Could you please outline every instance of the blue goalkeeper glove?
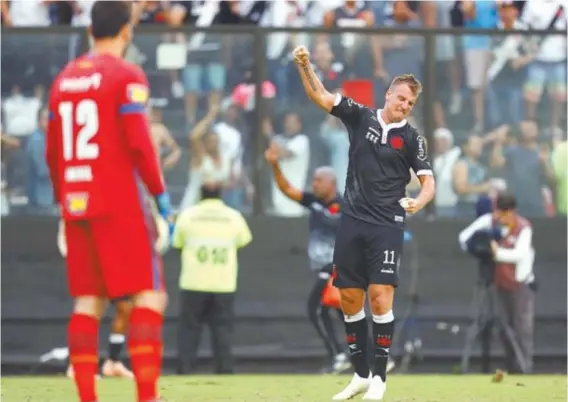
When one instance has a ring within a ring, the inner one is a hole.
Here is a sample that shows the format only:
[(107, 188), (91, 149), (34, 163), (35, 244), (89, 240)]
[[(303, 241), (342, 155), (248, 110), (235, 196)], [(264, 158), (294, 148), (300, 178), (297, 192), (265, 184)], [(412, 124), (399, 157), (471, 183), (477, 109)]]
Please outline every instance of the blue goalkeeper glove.
[(174, 226), (173, 209), (171, 205), (169, 193), (165, 192), (155, 196), (156, 205), (159, 213), (162, 218), (168, 223), (170, 238), (173, 234)]

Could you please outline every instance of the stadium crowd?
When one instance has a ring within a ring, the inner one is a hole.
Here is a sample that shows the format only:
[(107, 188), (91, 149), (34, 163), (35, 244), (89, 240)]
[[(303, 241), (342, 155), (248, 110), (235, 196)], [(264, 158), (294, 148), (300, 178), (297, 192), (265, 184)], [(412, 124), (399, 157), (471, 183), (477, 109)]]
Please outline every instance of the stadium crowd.
[[(316, 110), (307, 100), (292, 62), (291, 50), (300, 43), (310, 47), (317, 72), (328, 90), (344, 90), (348, 84), (365, 92), (378, 104), (392, 76), (407, 72), (424, 79), (423, 68), (429, 58), (435, 58), (436, 71), (434, 115), (425, 116), (421, 101), (412, 122), (423, 131), (425, 119), (433, 119), (432, 147), (437, 186), (436, 206), (437, 216), (466, 217), (474, 215), (477, 198), (508, 187), (519, 199), (519, 212), (526, 217), (566, 215), (566, 36), (568, 6), (560, 1), (548, 0), (508, 1), (286, 1), (139, 1), (139, 24), (205, 28), (217, 24), (274, 27), (376, 28), (376, 34), (273, 33), (266, 36), (266, 71), (262, 83), (262, 122), (258, 125), (255, 98), (255, 36), (251, 30), (221, 32), (155, 31), (138, 34), (126, 57), (142, 66), (149, 78), (152, 92), (151, 117), (154, 139), (160, 152), (172, 198), (181, 208), (195, 203), (202, 178), (213, 176), (225, 182), (224, 199), (231, 206), (250, 213), (254, 197), (261, 197), (265, 212), (285, 216), (302, 216), (304, 209), (282, 196), (263, 168), (261, 181), (252, 180), (260, 154), (257, 144), (278, 146), (283, 173), (297, 189), (310, 187), (309, 176), (315, 167), (326, 163), (335, 169), (342, 192), (347, 169), (348, 136), (341, 122)], [(2, 213), (55, 213), (43, 154), (44, 142), (46, 89), (62, 66), (81, 51), (81, 31), (18, 32), (18, 27), (88, 26), (91, 1), (59, 1), (15, 0), (2, 2), (2, 23), (13, 28), (2, 36)], [(434, 54), (424, 54), (425, 37), (411, 30), (422, 28), (478, 28), (508, 30), (560, 30), (565, 34), (541, 36), (517, 35), (437, 35)], [(383, 26), (405, 30), (400, 34), (380, 33)], [(419, 187), (412, 181), (409, 192)], [(181, 58), (179, 67), (170, 64)]]

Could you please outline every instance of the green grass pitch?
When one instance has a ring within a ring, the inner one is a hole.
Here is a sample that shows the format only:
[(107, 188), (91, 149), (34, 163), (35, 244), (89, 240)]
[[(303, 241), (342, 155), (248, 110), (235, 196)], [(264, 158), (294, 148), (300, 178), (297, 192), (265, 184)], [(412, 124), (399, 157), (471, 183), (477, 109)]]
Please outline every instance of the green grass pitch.
[[(225, 401), (252, 402), (309, 402), (330, 401), (332, 396), (346, 385), (350, 376), (284, 375), (236, 375), (232, 376), (165, 376), (160, 383), (163, 402), (221, 402)], [(566, 401), (566, 375), (506, 376), (501, 383), (492, 383), (490, 376), (472, 375), (390, 375), (388, 382), (388, 389), (384, 401), (389, 402), (539, 402)], [(67, 377), (6, 377), (1, 380), (1, 402), (75, 402), (74, 385)], [(134, 401), (134, 384), (128, 379), (100, 379), (98, 385), (100, 402), (127, 402)], [(362, 396), (353, 399), (361, 400)]]

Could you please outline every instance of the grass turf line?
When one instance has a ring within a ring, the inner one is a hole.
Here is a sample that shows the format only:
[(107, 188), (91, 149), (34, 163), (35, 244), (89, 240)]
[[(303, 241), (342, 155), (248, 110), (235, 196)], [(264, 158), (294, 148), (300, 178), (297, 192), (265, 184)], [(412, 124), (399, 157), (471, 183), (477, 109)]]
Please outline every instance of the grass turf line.
[[(235, 375), (233, 376), (168, 376), (161, 379), (160, 388), (164, 402), (238, 402), (311, 402), (328, 401), (348, 383), (350, 376), (284, 375)], [(496, 384), (491, 382), (491, 376), (471, 375), (390, 375), (388, 381), (388, 389), (384, 401), (389, 402), (540, 402), (567, 401), (566, 375), (505, 376), (503, 382)], [(66, 377), (52, 377), (5, 377), (1, 379), (1, 393), (3, 402), (76, 402), (74, 383)], [(134, 401), (134, 383), (125, 379), (103, 379), (98, 381), (99, 398), (103, 402), (127, 402)], [(360, 396), (353, 400), (361, 400)]]

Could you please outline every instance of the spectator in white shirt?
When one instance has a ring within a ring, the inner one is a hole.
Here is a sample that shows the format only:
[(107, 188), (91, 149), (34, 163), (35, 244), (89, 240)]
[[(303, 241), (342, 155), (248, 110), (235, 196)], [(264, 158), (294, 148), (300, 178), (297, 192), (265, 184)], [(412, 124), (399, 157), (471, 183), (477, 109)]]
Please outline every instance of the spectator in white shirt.
[[(539, 50), (534, 61), (528, 66), (528, 78), (525, 85), (526, 115), (526, 120), (536, 120), (537, 108), (545, 86), (551, 101), (550, 114), (550, 128), (554, 129), (560, 126), (561, 115), (566, 106), (566, 90), (567, 70), (566, 66), (567, 48), (567, 43), (565, 35), (548, 35), (539, 42)], [(541, 30), (547, 30), (551, 28), (555, 30), (566, 30), (568, 17), (568, 2), (564, 0), (529, 0), (524, 9), (521, 19), (530, 29)]]
[(218, 105), (214, 104), (210, 108), (206, 116), (196, 124), (190, 134), (190, 139), (191, 143), (190, 150), (189, 182), (180, 205), (180, 211), (194, 205), (200, 200), (202, 184), (207, 181), (212, 181), (222, 184), (224, 188), (231, 178), (232, 156), (224, 151), (220, 145), (220, 141), (219, 137), (212, 129), (212, 125), (217, 117), (219, 109)]
[[(299, 115), (295, 113), (287, 113), (284, 117), (283, 134), (279, 134), (273, 137), (272, 143), (277, 151), (281, 170), (292, 186), (299, 189), (304, 189), (306, 185), (310, 156), (310, 145), (308, 137), (302, 133), (302, 123)], [(277, 215), (289, 217), (297, 217), (304, 215), (304, 208), (296, 202), (292, 201), (282, 194), (277, 185), (273, 181), (272, 186), (272, 199), (274, 211)]]
[(73, 15), (71, 25), (74, 26), (86, 27), (90, 26), (91, 22), (91, 10), (96, 0), (77, 0), (79, 1), (74, 1), (72, 5), (74, 14)]
[(452, 132), (446, 128), (440, 128), (434, 131), (435, 156), (433, 162), (433, 166), (436, 179), (436, 196), (435, 200), (436, 206), (436, 215), (444, 217), (451, 217), (455, 216), (455, 208), (458, 198), (454, 191), (453, 182), (453, 170), (455, 165), (461, 154), (461, 149), (454, 145), (454, 138)]
[(224, 112), (221, 120), (214, 125), (212, 130), (218, 137), (220, 147), (231, 162), (229, 181), (225, 184), (223, 194), (223, 201), (228, 205), (233, 208), (243, 211), (245, 200), (245, 192), (249, 201), (254, 190), (251, 182), (243, 166), (243, 153), (244, 149), (242, 127), (239, 123), (239, 108), (235, 105), (230, 105)]
[[(9, 136), (18, 140), (20, 148), (15, 149), (7, 155), (7, 176), (8, 186), (13, 196), (23, 192), (27, 178), (25, 152), (27, 139), (37, 129), (38, 115), (41, 105), (41, 101), (38, 96), (32, 97), (24, 96), (19, 86), (15, 85), (12, 89), (12, 94), (2, 102), (3, 117), (5, 133)], [(36, 94), (40, 92), (38, 87)]]
[(30, 27), (49, 26), (51, 22), (49, 14), (49, 4), (53, 1), (39, 0), (11, 0), (10, 2), (4, 1), (1, 2), (3, 22), (5, 26), (22, 27)]

